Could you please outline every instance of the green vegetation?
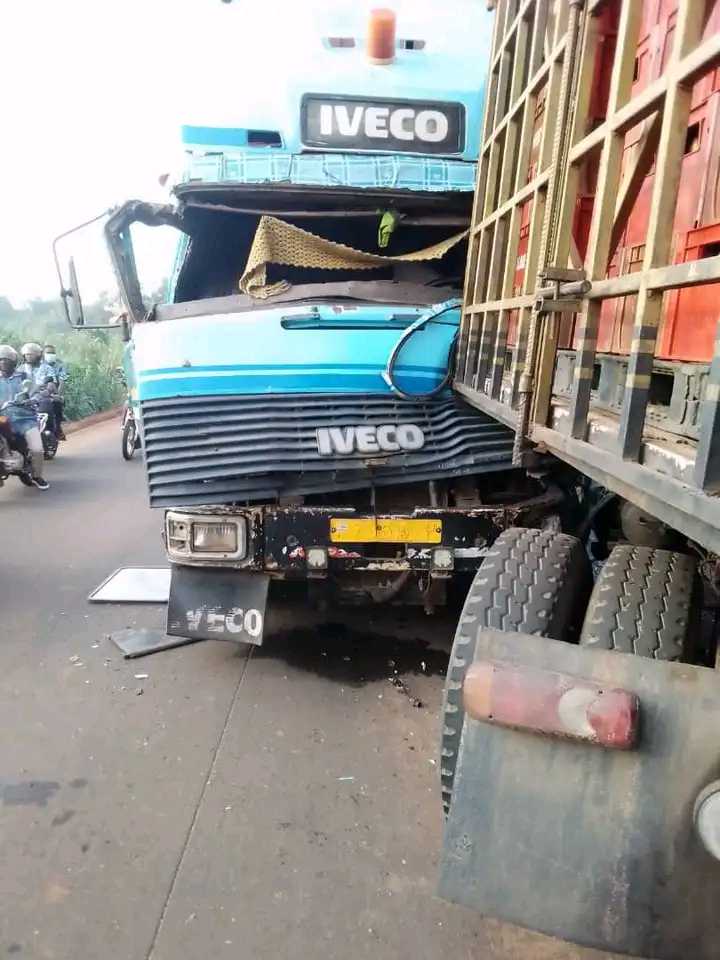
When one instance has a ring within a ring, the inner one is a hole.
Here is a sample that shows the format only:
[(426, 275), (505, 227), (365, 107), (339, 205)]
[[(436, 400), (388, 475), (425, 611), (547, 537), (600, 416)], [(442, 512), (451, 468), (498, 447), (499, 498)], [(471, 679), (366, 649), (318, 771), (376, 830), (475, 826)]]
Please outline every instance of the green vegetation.
[[(7, 343), (18, 349), (27, 341), (35, 341), (41, 344), (53, 343), (70, 376), (65, 389), (67, 419), (75, 420), (121, 403), (125, 392), (115, 371), (122, 359), (122, 343), (119, 333), (100, 331), (75, 331), (68, 328), (60, 301), (35, 299), (22, 308), (15, 309), (6, 297), (0, 296), (0, 343)], [(106, 298), (85, 307), (85, 317), (88, 324), (107, 322), (110, 315)]]

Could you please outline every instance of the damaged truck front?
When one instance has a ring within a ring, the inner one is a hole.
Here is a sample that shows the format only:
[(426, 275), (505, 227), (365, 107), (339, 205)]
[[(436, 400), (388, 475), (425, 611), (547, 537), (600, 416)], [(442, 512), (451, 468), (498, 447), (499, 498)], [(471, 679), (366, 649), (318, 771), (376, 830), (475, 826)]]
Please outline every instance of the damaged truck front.
[[(361, 37), (317, 37), (314, 65), (295, 77), (277, 117), (225, 127), (184, 127), (187, 169), (168, 206), (132, 201), (109, 215), (105, 230), (127, 318), (129, 378), (136, 389), (151, 506), (165, 508), (165, 544), (173, 569), (167, 632), (177, 635), (261, 642), (269, 581), (300, 580), (315, 601), (415, 602), (430, 610), (444, 601), (448, 581), (472, 575), (492, 541), (507, 525), (539, 525), (562, 499), (552, 486), (511, 467), (512, 433), (450, 392), (475, 174), (485, 63), (429, 40), (397, 41), (387, 17), (367, 34), (391, 47), (390, 62)], [(149, 303), (143, 298), (132, 248), (132, 226), (172, 226), (181, 233), (167, 303)], [(71, 318), (83, 320), (73, 269), (64, 293)]]

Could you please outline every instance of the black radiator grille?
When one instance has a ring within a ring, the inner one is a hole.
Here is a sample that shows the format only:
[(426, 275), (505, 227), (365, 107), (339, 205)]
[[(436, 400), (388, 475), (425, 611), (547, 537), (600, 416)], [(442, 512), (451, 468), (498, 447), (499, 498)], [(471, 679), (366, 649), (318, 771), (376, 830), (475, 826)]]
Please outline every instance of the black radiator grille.
[[(454, 397), (425, 402), (406, 402), (384, 395), (304, 395), (180, 398), (149, 400), (142, 403), (143, 435), (151, 505), (156, 507), (241, 502), (267, 502), (283, 496), (344, 490), (509, 468), (513, 436), (508, 429)], [(425, 433), (425, 446), (419, 451), (377, 455), (385, 462), (366, 466), (367, 455), (328, 457), (318, 455), (316, 428), (415, 423)]]

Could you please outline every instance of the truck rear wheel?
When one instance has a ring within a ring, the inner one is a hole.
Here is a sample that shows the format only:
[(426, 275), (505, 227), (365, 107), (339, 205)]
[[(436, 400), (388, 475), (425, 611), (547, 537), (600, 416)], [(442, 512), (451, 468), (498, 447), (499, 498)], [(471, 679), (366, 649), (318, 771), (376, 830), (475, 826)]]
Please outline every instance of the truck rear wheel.
[(593, 589), (579, 643), (585, 646), (634, 654), (659, 660), (692, 662), (698, 642), (701, 586), (694, 559), (681, 553), (646, 547), (624, 545), (613, 548)]
[(486, 628), (535, 634), (576, 643), (592, 581), (588, 558), (580, 541), (572, 536), (537, 529), (509, 528), (497, 538), (478, 569), (462, 610), (451, 653), (445, 688), (441, 753), (441, 776), (444, 811), (449, 811), (464, 720), (462, 688), (466, 670), (473, 660), (478, 633)]

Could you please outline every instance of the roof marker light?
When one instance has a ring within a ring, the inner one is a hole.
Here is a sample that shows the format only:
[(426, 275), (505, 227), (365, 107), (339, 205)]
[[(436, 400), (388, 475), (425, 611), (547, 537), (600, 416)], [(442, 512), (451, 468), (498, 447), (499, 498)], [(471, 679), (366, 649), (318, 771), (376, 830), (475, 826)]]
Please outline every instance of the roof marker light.
[(396, 16), (394, 11), (386, 8), (379, 8), (371, 10), (368, 28), (367, 45), (367, 52), (368, 58), (373, 64), (382, 65), (390, 64), (395, 60), (396, 40)]

